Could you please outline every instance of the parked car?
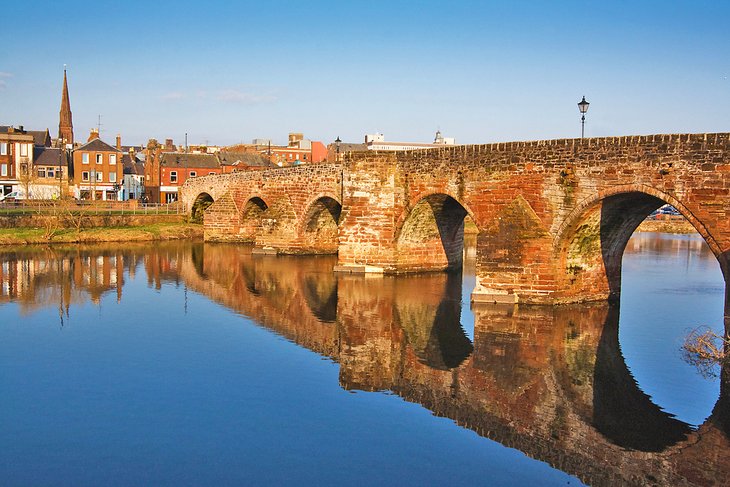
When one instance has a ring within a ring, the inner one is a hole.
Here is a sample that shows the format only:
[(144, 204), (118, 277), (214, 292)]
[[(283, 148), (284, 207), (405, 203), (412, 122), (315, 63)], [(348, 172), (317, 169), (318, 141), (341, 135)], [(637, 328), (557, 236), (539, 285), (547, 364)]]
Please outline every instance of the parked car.
[(670, 205), (666, 205), (660, 209), (660, 213), (668, 215), (672, 215), (676, 216), (680, 215), (680, 213), (677, 209)]
[(9, 202), (24, 199), (23, 194), (19, 191), (13, 191), (5, 195), (0, 196), (0, 202)]

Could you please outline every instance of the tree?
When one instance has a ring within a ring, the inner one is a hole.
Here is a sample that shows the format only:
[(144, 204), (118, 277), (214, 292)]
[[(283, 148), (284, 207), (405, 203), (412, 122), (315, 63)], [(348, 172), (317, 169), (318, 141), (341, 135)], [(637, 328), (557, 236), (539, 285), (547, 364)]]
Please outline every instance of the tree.
[(696, 366), (700, 372), (705, 377), (712, 377), (716, 376), (717, 366), (725, 364), (730, 358), (730, 339), (727, 335), (723, 336), (717, 334), (707, 327), (700, 327), (693, 330), (688, 334), (682, 347), (684, 360), (691, 364)]
[(28, 199), (32, 199), (32, 195), (31, 190), (33, 186), (37, 180), (37, 176), (32, 165), (28, 163), (24, 163), (20, 165), (20, 170), (18, 176), (18, 180), (21, 186), (22, 193), (24, 198)]

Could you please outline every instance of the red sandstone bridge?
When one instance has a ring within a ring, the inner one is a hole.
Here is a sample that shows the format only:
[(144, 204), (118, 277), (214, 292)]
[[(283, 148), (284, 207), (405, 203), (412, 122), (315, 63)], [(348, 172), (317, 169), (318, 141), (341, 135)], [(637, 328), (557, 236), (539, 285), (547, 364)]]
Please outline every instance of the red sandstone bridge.
[[(665, 203), (673, 205), (697, 230), (717, 257), (727, 283), (730, 270), (730, 134), (657, 135), (489, 144), (392, 153), (353, 153), (341, 164), (315, 165), (203, 177), (187, 182), (180, 193), (182, 202), (194, 216), (211, 201), (204, 214), (205, 238), (209, 241), (252, 242), (266, 253), (338, 253), (337, 271), (401, 273), (452, 269), (461, 267), (465, 218), (470, 218), (477, 227), (477, 283), (472, 296), (475, 301), (498, 302), (560, 303), (619, 298), (622, 256), (629, 237), (645, 217)], [(730, 292), (726, 285), (726, 303), (730, 301)]]

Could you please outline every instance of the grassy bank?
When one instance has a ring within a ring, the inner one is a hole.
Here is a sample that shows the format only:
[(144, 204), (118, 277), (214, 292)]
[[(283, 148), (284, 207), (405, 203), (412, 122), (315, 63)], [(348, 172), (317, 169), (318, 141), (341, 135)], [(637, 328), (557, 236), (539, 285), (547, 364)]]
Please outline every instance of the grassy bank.
[(130, 227), (107, 227), (85, 228), (78, 231), (74, 229), (59, 229), (51, 232), (43, 228), (8, 228), (0, 229), (0, 245), (44, 244), (53, 243), (82, 243), (148, 241), (169, 240), (203, 238), (203, 225), (184, 223), (153, 223), (153, 224)]

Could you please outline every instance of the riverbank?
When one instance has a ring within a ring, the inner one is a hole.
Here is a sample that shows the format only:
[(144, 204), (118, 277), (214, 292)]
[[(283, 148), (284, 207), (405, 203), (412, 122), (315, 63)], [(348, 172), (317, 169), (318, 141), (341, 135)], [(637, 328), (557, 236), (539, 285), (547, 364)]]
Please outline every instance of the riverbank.
[[(91, 228), (83, 228), (79, 231), (69, 228), (56, 229), (36, 228), (0, 228), (0, 245), (50, 244), (63, 243), (82, 243), (163, 241), (187, 239), (203, 239), (203, 225), (179, 222), (158, 222), (133, 226), (102, 226)], [(645, 220), (636, 231), (682, 234), (696, 233), (696, 231), (688, 221), (681, 219), (661, 220)], [(478, 229), (470, 220), (465, 226), (465, 233), (477, 235)]]
[(647, 232), (654, 232), (678, 234), (690, 234), (698, 232), (687, 220), (682, 217), (674, 217), (670, 219), (648, 219), (642, 222), (636, 231)]
[(160, 241), (187, 239), (197, 239), (203, 237), (203, 225), (175, 222), (162, 222), (138, 226), (82, 228), (79, 232), (75, 229), (65, 229), (49, 230), (45, 228), (0, 228), (0, 245), (50, 244), (73, 243), (131, 242)]

